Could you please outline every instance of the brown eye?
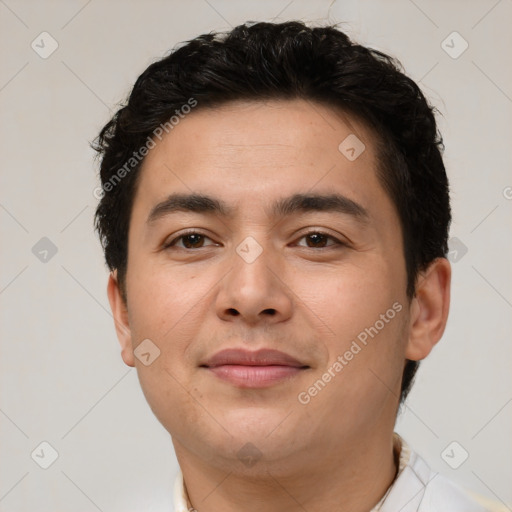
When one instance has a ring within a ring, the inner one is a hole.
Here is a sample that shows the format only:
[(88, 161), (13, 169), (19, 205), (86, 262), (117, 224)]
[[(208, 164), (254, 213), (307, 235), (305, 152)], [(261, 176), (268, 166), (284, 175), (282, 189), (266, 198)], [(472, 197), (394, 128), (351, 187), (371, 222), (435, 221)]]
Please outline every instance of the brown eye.
[[(325, 248), (342, 245), (345, 245), (337, 239), (332, 236), (325, 233), (316, 231), (313, 231), (302, 236), (301, 239), (306, 239), (307, 243), (306, 247), (311, 248)], [(327, 244), (329, 239), (335, 242), (327, 246)]]
[(199, 234), (188, 234), (190, 235), (185, 235), (181, 237), (183, 241), (183, 245), (187, 248), (197, 248), (201, 246), (204, 242), (204, 236)]
[[(211, 240), (208, 236), (195, 232), (191, 232), (179, 236), (175, 238), (165, 245), (164, 248), (176, 247), (184, 249), (198, 249), (204, 247), (204, 243), (206, 239)], [(181, 245), (178, 244), (181, 240)]]

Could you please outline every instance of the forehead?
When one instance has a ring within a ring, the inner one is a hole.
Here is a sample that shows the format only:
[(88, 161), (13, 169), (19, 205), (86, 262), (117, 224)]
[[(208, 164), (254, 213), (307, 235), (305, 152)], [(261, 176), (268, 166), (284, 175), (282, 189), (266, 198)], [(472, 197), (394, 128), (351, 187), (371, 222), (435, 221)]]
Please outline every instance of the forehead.
[[(238, 101), (211, 108), (201, 108), (200, 104), (197, 109), (180, 121), (165, 138), (168, 146), (180, 146), (182, 150), (173, 155), (173, 159), (177, 162), (182, 160), (199, 162), (211, 156), (222, 158), (234, 166), (251, 162), (260, 167), (282, 165), (288, 162), (307, 164), (312, 157), (316, 157), (316, 163), (326, 160), (319, 154), (327, 152), (325, 156), (336, 159), (343, 155), (350, 157), (352, 155), (340, 152), (340, 144), (350, 135), (349, 143), (364, 140), (372, 146), (369, 129), (362, 123), (339, 109), (308, 101), (309, 100)], [(373, 152), (372, 147), (366, 155), (370, 160)], [(156, 154), (150, 155), (150, 161)], [(215, 160), (208, 163), (215, 165)]]
[(376, 175), (376, 159), (372, 133), (363, 123), (339, 110), (306, 100), (273, 100), (269, 101), (241, 101), (229, 103), (216, 108), (201, 108), (200, 104), (176, 124), (148, 154), (144, 160), (135, 199), (133, 213), (146, 219), (151, 210), (171, 193), (199, 193), (222, 198), (227, 205), (258, 205), (268, 212), (269, 206), (278, 198), (298, 193), (336, 191), (353, 200), (369, 206), (369, 211), (376, 206), (376, 196), (384, 194)]

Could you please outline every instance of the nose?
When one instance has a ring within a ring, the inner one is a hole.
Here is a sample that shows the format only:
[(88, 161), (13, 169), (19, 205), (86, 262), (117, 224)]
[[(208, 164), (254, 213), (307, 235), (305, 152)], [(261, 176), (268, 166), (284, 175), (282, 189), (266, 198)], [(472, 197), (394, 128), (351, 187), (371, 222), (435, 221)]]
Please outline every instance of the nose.
[(271, 324), (286, 321), (291, 317), (293, 308), (293, 293), (285, 280), (285, 273), (282, 262), (278, 260), (278, 255), (272, 254), (272, 249), (267, 247), (255, 258), (245, 258), (243, 252), (234, 252), (233, 256), (230, 261), (232, 268), (221, 282), (221, 287), (216, 299), (216, 309), (218, 317), (225, 321), (238, 322), (253, 325), (264, 323)]

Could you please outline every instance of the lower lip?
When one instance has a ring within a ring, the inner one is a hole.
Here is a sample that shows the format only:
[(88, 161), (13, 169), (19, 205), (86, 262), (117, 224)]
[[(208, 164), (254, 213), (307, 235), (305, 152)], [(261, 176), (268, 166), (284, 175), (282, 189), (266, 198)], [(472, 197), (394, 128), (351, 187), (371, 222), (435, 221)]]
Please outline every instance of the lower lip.
[(305, 368), (275, 365), (269, 366), (228, 365), (227, 365), (207, 368), (219, 378), (230, 383), (243, 388), (254, 388), (267, 387), (276, 384), (299, 374)]

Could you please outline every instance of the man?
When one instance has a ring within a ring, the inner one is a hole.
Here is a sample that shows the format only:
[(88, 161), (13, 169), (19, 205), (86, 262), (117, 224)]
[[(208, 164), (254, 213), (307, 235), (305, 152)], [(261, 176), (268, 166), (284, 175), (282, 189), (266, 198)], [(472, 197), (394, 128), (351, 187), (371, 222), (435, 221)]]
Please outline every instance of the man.
[(101, 157), (101, 187), (96, 222), (111, 273), (107, 289), (125, 364), (136, 367), (145, 397), (157, 418), (170, 433), (180, 467), (175, 484), (175, 511), (369, 511), (474, 512), (486, 510), (460, 489), (435, 472), (393, 431), (398, 408), (407, 396), (419, 361), (427, 356), (443, 334), (449, 310), (451, 269), (446, 256), (450, 219), (449, 190), (433, 111), (416, 85), (389, 56), (353, 43), (335, 27), (309, 28), (300, 22), (244, 24), (225, 34), (201, 35), (152, 65), (138, 78), (127, 102), (102, 130), (95, 146)]

